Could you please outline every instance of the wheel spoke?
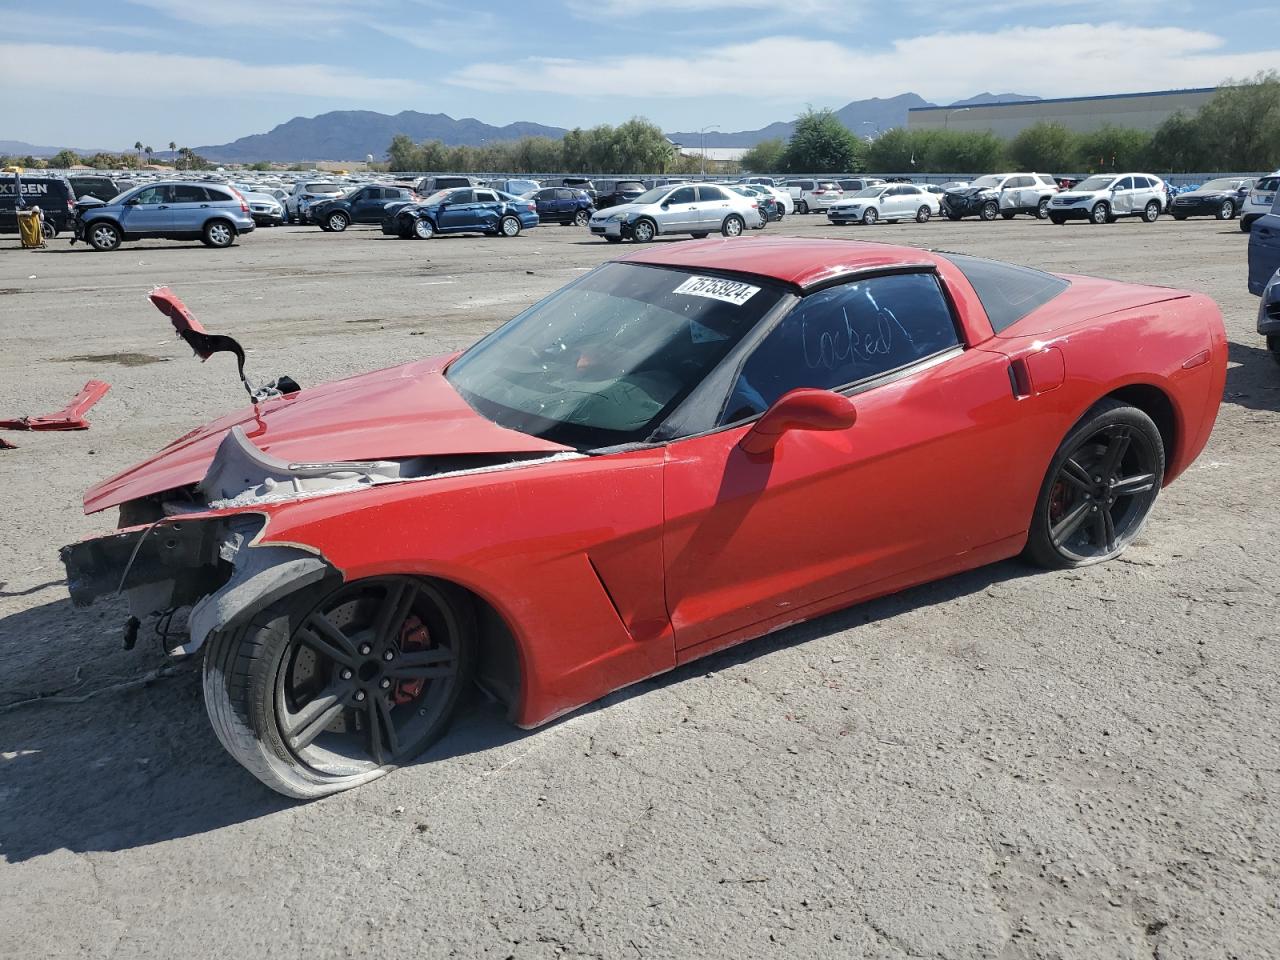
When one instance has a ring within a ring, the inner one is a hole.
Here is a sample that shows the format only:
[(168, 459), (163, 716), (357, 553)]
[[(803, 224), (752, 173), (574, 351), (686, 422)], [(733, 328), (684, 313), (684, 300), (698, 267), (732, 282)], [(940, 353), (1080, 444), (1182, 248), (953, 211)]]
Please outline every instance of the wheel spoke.
[(456, 664), (454, 660), (454, 652), (448, 648), (442, 647), (430, 650), (410, 652), (401, 656), (384, 670), (384, 674), (398, 680), (432, 679), (454, 675), (456, 671)]
[(1130, 444), (1131, 436), (1129, 428), (1120, 428), (1110, 437), (1109, 442), (1101, 461), (1098, 466), (1099, 475), (1105, 479), (1113, 477), (1117, 474), (1126, 452)]
[(287, 718), (288, 724), (283, 731), (291, 747), (297, 750), (308, 746), (343, 709), (345, 689), (330, 687), (310, 701), (303, 709)]
[(1088, 471), (1073, 458), (1068, 458), (1063, 464), (1060, 472), (1061, 478), (1087, 493), (1093, 493), (1095, 486)]
[(1093, 522), (1094, 538), (1097, 546), (1110, 552), (1116, 549), (1116, 542), (1113, 518), (1109, 510), (1104, 508), (1096, 516)]
[(1146, 492), (1154, 488), (1155, 479), (1153, 474), (1141, 474), (1117, 480), (1111, 488), (1112, 495), (1116, 497), (1133, 495)]
[(323, 614), (316, 612), (310, 616), (299, 631), (298, 636), (303, 643), (341, 665), (354, 669), (358, 666), (358, 657), (352, 641)]
[(1080, 503), (1074, 508), (1056, 525), (1051, 528), (1050, 535), (1055, 546), (1059, 546), (1077, 531), (1090, 514), (1093, 504), (1086, 500)]
[(417, 587), (407, 581), (395, 581), (388, 589), (383, 600), (375, 627), (374, 636), (378, 642), (386, 643), (397, 639), (399, 631), (409, 614), (417, 593)]
[(390, 712), (390, 706), (382, 696), (376, 696), (371, 698), (367, 711), (370, 752), (379, 765), (386, 763), (386, 751), (389, 750), (393, 757), (400, 750), (398, 738)]

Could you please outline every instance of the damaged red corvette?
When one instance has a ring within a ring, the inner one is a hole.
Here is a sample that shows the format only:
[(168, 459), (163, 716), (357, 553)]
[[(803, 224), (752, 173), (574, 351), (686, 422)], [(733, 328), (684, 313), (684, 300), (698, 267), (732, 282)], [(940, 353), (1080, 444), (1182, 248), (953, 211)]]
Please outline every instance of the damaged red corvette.
[(124, 592), (137, 619), (190, 607), (186, 654), (203, 650), (204, 693), (212, 724), (227, 751), (271, 788), (295, 798), (318, 797), (368, 781), (420, 754), (445, 732), (463, 691), (474, 682), (506, 704), (515, 723), (531, 728), (617, 689), (708, 653), (831, 610), (1021, 553), (1044, 567), (1072, 567), (1114, 558), (1136, 537), (1162, 488), (1185, 470), (1207, 443), (1223, 391), (1227, 349), (1220, 310), (1200, 294), (1039, 271), (966, 256), (861, 242), (763, 239), (664, 244), (606, 264), (539, 302), (460, 355), (421, 360), (313, 388), (252, 392), (253, 405), (176, 440), (157, 455), (88, 491), (87, 512), (120, 507), (120, 530), (62, 550), (75, 602)]

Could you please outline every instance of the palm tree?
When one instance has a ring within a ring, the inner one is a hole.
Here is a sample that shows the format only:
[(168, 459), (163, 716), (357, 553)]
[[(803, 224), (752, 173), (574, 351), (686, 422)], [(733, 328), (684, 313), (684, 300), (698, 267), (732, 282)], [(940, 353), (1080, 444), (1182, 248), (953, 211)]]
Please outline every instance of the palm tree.
[(154, 152), (153, 148), (148, 145), (143, 148), (147, 158), (148, 165), (150, 165), (152, 160), (152, 156)]
[(176, 159), (174, 152), (176, 149), (176, 141), (169, 141), (169, 150), (171, 154), (171, 161), (175, 161)]

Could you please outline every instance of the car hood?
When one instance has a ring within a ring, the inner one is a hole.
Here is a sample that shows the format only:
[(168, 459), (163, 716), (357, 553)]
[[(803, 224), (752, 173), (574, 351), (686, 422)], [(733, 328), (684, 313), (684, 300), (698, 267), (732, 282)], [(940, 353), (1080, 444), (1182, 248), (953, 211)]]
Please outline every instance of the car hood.
[(1234, 196), (1238, 191), (1231, 189), (1223, 189), (1203, 190), (1200, 189), (1179, 194), (1174, 199), (1186, 198), (1199, 199), (1224, 198)]
[(997, 188), (993, 187), (971, 187), (951, 188), (946, 191), (946, 196), (969, 197), (976, 196), (983, 193), (995, 193)]
[(594, 217), (602, 218), (611, 217), (620, 213), (642, 213), (650, 210), (652, 205), (647, 204), (625, 203), (598, 210)]
[(92, 513), (143, 497), (194, 484), (204, 476), (217, 448), (231, 428), (238, 425), (257, 449), (285, 461), (313, 463), (380, 460), (422, 456), (451, 456), (478, 454), (561, 452), (572, 448), (501, 427), (476, 413), (444, 377), (443, 370), (456, 354), (408, 363), (311, 388), (237, 411), (179, 437), (154, 456), (91, 488), (84, 496), (85, 513)]

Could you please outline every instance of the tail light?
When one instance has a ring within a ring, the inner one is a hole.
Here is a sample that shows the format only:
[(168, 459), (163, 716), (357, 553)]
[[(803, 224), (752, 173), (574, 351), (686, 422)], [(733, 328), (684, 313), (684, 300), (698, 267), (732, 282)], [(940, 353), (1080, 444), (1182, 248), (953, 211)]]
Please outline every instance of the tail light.
[(242, 212), (249, 213), (250, 209), (245, 198), (240, 191), (233, 187), (229, 187), (234, 196), (239, 199)]

